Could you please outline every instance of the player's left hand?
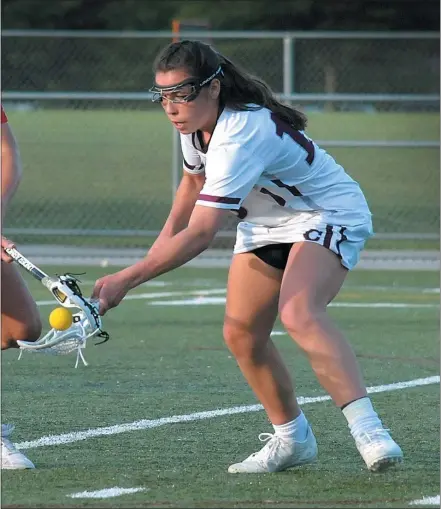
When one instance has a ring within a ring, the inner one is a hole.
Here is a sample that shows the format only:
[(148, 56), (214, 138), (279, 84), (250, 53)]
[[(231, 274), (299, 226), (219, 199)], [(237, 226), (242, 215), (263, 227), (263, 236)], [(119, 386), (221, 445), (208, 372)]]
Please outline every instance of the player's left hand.
[(121, 272), (117, 272), (117, 273), (105, 276), (96, 281), (92, 293), (91, 300), (99, 301), (99, 313), (102, 317), (109, 309), (116, 307), (122, 300), (129, 290), (130, 288), (127, 280)]
[(6, 253), (5, 249), (8, 248), (14, 248), (16, 247), (14, 243), (8, 239), (2, 236), (1, 237), (1, 260), (7, 263), (11, 263), (14, 259)]

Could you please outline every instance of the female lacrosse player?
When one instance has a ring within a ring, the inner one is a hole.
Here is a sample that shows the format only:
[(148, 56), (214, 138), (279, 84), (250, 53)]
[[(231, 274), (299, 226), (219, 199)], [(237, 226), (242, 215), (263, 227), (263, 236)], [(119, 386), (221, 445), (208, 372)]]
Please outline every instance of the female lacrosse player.
[(180, 133), (185, 171), (169, 216), (156, 242), (146, 257), (132, 266), (96, 281), (92, 297), (99, 299), (101, 315), (118, 304), (130, 289), (182, 265), (197, 256), (209, 246), (227, 213), (234, 210), (240, 219), (228, 283), (224, 330), (224, 338), (247, 381), (264, 407), (275, 430), (275, 434), (263, 434), (267, 443), (261, 450), (229, 468), (232, 473), (275, 472), (314, 461), (317, 455), (316, 440), (305, 416), (298, 405), (290, 376), (270, 336), (277, 314), (293, 339), (306, 354), (320, 383), (342, 410), (358, 449), (369, 469), (374, 471), (402, 460), (402, 451), (383, 426), (369, 398), (353, 351), (327, 313), (327, 306), (337, 295), (349, 270), (355, 266), (365, 242), (372, 234), (371, 214), (362, 191), (335, 160), (304, 134), (306, 119), (303, 114), (278, 102), (263, 82), (249, 75), (208, 45), (194, 41), (182, 41), (166, 46), (158, 56), (154, 66), (155, 84), (152, 90), (169, 119)]
[[(42, 326), (36, 304), (16, 267), (11, 263), (12, 259), (5, 253), (4, 248), (15, 246), (12, 242), (1, 236), (1, 280), (2, 284), (1, 291), (2, 295), (1, 302), (1, 344), (2, 350), (13, 347), (17, 347), (16, 340), (36, 341), (41, 334)], [(19, 152), (16, 140), (10, 128), (5, 112), (1, 106), (1, 217), (2, 223), (8, 206), (20, 182), (22, 170)], [(33, 463), (23, 454), (17, 450), (9, 439), (14, 426), (2, 424), (1, 438), (2, 448), (1, 469), (19, 469), (34, 468)]]

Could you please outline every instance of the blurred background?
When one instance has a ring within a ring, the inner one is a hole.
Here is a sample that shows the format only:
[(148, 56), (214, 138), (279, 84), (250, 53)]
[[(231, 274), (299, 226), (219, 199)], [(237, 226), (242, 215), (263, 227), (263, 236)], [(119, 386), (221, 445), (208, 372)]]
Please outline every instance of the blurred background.
[[(151, 103), (152, 65), (156, 53), (173, 39), (198, 38), (214, 45), (220, 51), (266, 81), (283, 101), (304, 110), (309, 117), (308, 134), (331, 153), (363, 187), (374, 215), (375, 238), (367, 246), (374, 249), (439, 249), (439, 90), (440, 80), (439, 1), (426, 0), (342, 0), (242, 1), (69, 0), (53, 2), (41, 0), (2, 0), (1, 100), (20, 144), (24, 166), (24, 178), (7, 215), (2, 231), (19, 243), (36, 246), (56, 246), (70, 254), (103, 249), (143, 250), (150, 246), (167, 217), (182, 170), (179, 138), (158, 105)], [(213, 247), (221, 249), (233, 246), (236, 221), (233, 215)]]

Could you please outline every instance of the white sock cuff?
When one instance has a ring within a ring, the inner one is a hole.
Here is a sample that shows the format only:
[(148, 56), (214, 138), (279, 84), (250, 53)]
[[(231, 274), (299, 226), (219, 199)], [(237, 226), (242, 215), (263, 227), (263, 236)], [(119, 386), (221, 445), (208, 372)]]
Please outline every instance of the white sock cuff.
[(296, 437), (300, 436), (302, 440), (303, 440), (308, 428), (308, 422), (305, 416), (301, 410), (301, 413), (293, 420), (287, 423), (279, 425), (273, 425), (276, 434), (287, 437)]
[(347, 420), (349, 425), (360, 419), (368, 417), (377, 417), (377, 414), (374, 409), (370, 398), (366, 396), (355, 401), (346, 406), (342, 411)]

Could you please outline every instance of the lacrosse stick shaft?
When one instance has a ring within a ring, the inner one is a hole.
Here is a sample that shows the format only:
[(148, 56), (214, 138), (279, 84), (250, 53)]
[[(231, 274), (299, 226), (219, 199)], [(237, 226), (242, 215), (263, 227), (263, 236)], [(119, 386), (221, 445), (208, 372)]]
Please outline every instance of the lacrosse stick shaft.
[(45, 278), (49, 278), (49, 276), (36, 266), (29, 260), (20, 253), (17, 249), (13, 248), (5, 248), (5, 252), (14, 259), (15, 263), (16, 262), (38, 280), (42, 283)]

